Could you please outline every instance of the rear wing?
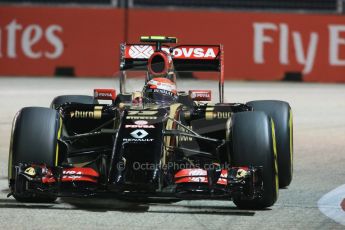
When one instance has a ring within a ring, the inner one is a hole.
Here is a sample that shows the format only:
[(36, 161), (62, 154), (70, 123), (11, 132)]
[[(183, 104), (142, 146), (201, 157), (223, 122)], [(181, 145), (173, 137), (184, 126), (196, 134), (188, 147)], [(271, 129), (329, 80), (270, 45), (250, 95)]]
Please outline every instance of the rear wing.
[[(162, 45), (161, 49), (172, 54), (173, 58), (174, 69), (178, 72), (187, 71), (219, 72), (219, 94), (220, 102), (223, 103), (224, 99), (224, 54), (222, 45), (180, 45), (173, 47)], [(151, 56), (156, 49), (156, 45), (152, 44), (128, 44), (124, 43), (120, 45), (121, 54), (120, 59), (120, 69), (124, 74), (125, 78), (125, 71), (140, 71), (147, 70), (147, 65), (149, 57)]]

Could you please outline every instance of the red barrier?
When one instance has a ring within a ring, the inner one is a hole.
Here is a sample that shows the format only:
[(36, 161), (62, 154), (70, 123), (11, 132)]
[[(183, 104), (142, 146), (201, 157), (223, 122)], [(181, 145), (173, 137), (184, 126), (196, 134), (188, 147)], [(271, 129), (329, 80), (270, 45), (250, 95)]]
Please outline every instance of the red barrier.
[[(225, 78), (230, 79), (273, 80), (281, 80), (286, 72), (302, 72), (305, 81), (340, 82), (345, 82), (345, 16), (294, 14), (262, 13), (245, 13), (208, 11), (142, 10), (130, 10), (129, 29), (130, 42), (134, 42), (140, 35), (161, 34), (178, 37), (180, 43), (197, 43), (201, 44), (224, 43), (225, 57)], [(155, 20), (161, 18), (165, 20)]]
[[(119, 44), (127, 37), (129, 42), (138, 42), (139, 35), (162, 35), (175, 36), (179, 38), (179, 43), (215, 44), (224, 43), (225, 55), (225, 79), (274, 80), (281, 80), (286, 72), (302, 72), (304, 81), (337, 82), (345, 82), (345, 16), (298, 14), (261, 13), (218, 11), (129, 9), (127, 21), (124, 17), (124, 11), (119, 9), (93, 8), (58, 8), (36, 7), (2, 7), (0, 9), (0, 75), (53, 75), (56, 67), (74, 67), (76, 76), (109, 76), (118, 70), (119, 62)], [(125, 26), (128, 34), (125, 36)]]
[(50, 76), (54, 75), (55, 67), (74, 67), (76, 76), (109, 76), (118, 70), (119, 62), (119, 43), (124, 40), (124, 35), (123, 10), (102, 8), (72, 8), (26, 7), (0, 7), (0, 75), (30, 75), (37, 76), (41, 75)]

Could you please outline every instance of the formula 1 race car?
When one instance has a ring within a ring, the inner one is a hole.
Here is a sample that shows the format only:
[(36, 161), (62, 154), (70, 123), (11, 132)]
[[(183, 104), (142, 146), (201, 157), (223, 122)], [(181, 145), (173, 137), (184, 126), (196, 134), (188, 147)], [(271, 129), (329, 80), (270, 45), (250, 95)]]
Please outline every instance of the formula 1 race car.
[[(13, 123), (9, 156), (8, 174), (10, 193), (19, 202), (53, 202), (58, 197), (90, 197), (147, 199), (160, 197), (181, 199), (213, 199), (232, 200), (239, 208), (262, 209), (273, 205), (277, 200), (279, 188), (288, 186), (292, 179), (293, 167), (293, 132), (291, 108), (287, 102), (273, 100), (253, 101), (244, 104), (238, 103), (224, 103), (224, 58), (222, 45), (189, 45), (167, 46), (178, 42), (176, 38), (159, 36), (141, 36), (141, 44), (121, 44), (120, 76), (120, 93), (116, 95), (115, 89), (94, 89), (94, 96), (78, 95), (69, 95), (57, 96), (52, 102), (50, 108), (36, 107), (25, 107), (16, 114)], [(219, 103), (211, 103), (211, 90), (191, 90), (187, 92), (178, 91), (176, 87), (176, 73), (182, 71), (212, 71), (219, 74)], [(126, 88), (126, 77), (129, 71), (146, 71), (145, 83), (142, 91), (127, 93)]]

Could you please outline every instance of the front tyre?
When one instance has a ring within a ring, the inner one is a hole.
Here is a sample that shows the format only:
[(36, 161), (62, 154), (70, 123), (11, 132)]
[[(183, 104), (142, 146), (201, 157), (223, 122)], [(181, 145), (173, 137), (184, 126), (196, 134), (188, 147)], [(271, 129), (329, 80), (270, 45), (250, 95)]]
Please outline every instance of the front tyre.
[[(26, 107), (19, 111), (13, 122), (10, 149), (9, 153), (8, 178), (11, 192), (13, 193), (16, 200), (22, 202), (52, 202), (56, 200), (56, 196), (40, 195), (31, 194), (25, 191), (26, 181), (19, 178), (21, 177), (15, 178), (15, 166), (20, 163), (29, 164), (44, 164), (48, 167), (57, 166), (59, 156), (58, 139), (60, 138), (62, 127), (62, 121), (57, 111), (48, 108), (36, 107)], [(22, 192), (15, 192), (17, 191), (24, 191)]]
[(250, 106), (256, 111), (262, 111), (264, 112), (273, 119), (275, 126), (275, 130), (277, 145), (278, 164), (279, 172), (279, 188), (287, 187), (291, 183), (293, 175), (293, 121), (292, 112), (290, 106), (287, 102), (282, 101), (270, 100), (262, 100), (260, 101), (251, 101), (246, 104)]
[(231, 137), (230, 144), (230, 155), (232, 166), (262, 166), (263, 168), (262, 176), (263, 184), (263, 192), (262, 197), (251, 200), (243, 200), (239, 197), (234, 197), (233, 200), (237, 207), (249, 209), (261, 209), (272, 206), (276, 202), (278, 195), (279, 187), (278, 171), (276, 149), (275, 143), (274, 122), (263, 112), (241, 112), (239, 113), (235, 113), (231, 118), (230, 133)]

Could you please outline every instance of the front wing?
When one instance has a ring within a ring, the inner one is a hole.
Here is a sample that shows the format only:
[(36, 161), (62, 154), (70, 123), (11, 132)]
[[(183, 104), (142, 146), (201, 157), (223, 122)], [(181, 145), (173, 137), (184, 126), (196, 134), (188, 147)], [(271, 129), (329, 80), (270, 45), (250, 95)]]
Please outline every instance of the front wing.
[[(193, 168), (181, 169), (175, 173), (173, 185), (167, 186), (173, 189), (159, 189), (154, 193), (146, 193), (144, 192), (134, 194), (145, 197), (153, 196), (158, 197), (176, 197), (182, 199), (229, 199), (240, 196), (241, 198), (250, 200), (260, 197), (262, 193), (262, 181), (261, 177), (262, 171), (262, 167), (231, 167), (228, 169), (215, 168), (207, 170), (199, 168)], [(16, 168), (15, 185), (13, 191), (8, 195), (16, 194), (29, 196), (33, 194), (44, 194), (61, 197), (109, 197), (123, 196), (124, 193), (130, 195), (130, 191), (115, 190), (107, 185), (102, 179), (102, 175), (95, 169), (90, 167), (55, 167), (49, 168), (44, 165), (39, 165), (19, 164)]]

